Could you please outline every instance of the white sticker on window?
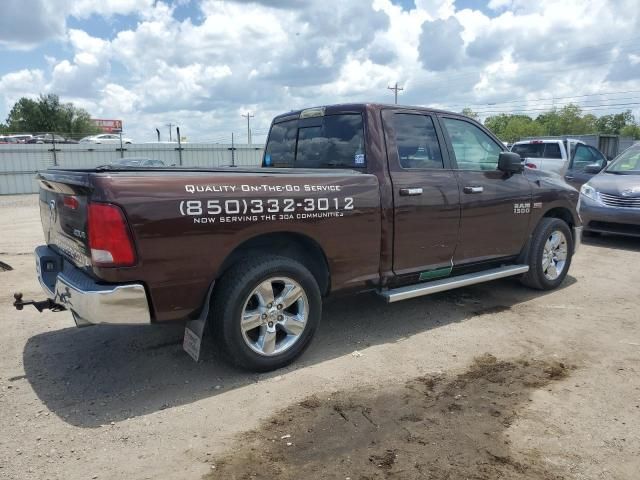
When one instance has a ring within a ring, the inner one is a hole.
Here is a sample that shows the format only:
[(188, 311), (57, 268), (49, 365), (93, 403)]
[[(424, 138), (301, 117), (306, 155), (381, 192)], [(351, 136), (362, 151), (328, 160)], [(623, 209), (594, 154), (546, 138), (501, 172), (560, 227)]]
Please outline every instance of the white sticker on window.
[(355, 154), (354, 160), (356, 165), (364, 165), (365, 161), (365, 155), (361, 153), (359, 154)]

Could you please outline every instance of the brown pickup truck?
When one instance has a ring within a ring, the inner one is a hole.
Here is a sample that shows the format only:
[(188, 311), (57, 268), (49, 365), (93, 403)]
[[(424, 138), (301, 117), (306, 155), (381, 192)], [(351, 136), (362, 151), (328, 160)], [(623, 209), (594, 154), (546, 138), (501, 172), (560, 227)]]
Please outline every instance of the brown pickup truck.
[(86, 170), (51, 169), (40, 174), (40, 209), (46, 244), (35, 249), (37, 274), (48, 299), (38, 302), (25, 301), (16, 293), (16, 308), (32, 303), (39, 309), (69, 310), (78, 326), (101, 323), (150, 324), (185, 321), (185, 349), (197, 359), (204, 329), (234, 363), (253, 370), (271, 370), (285, 365), (304, 352), (320, 322), (323, 297), (339, 292), (375, 291), (388, 303), (509, 276), (537, 289), (553, 289), (563, 281), (581, 237), (581, 222), (575, 208), (579, 194), (556, 175), (522, 168), (519, 155), (506, 151), (502, 143), (481, 125), (461, 115), (424, 108), (360, 104), (350, 104), (307, 109), (278, 116), (272, 122), (261, 168), (149, 168), (105, 167)]

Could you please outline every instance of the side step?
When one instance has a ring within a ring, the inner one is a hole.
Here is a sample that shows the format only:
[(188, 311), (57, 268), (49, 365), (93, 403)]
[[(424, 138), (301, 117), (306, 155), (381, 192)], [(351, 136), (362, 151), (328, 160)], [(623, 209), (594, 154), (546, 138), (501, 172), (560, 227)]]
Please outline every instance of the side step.
[(502, 278), (526, 273), (529, 269), (529, 265), (509, 265), (480, 272), (451, 277), (424, 283), (411, 285), (389, 290), (379, 291), (379, 294), (386, 299), (387, 303), (391, 303), (416, 297), (428, 295), (457, 288), (485, 282)]

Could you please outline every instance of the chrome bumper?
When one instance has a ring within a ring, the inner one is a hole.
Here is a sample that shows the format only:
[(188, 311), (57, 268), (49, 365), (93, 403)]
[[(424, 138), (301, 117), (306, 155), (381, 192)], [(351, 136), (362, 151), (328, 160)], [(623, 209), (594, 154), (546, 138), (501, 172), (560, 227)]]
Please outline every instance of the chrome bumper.
[(92, 278), (66, 260), (59, 254), (47, 246), (40, 246), (35, 249), (37, 277), (47, 297), (71, 312), (77, 325), (82, 326), (93, 324), (149, 324), (151, 319), (149, 305), (144, 287), (140, 284), (108, 285), (99, 284)]
[(581, 227), (573, 227), (574, 252), (574, 254), (577, 252), (582, 243), (583, 227), (584, 226), (579, 226)]

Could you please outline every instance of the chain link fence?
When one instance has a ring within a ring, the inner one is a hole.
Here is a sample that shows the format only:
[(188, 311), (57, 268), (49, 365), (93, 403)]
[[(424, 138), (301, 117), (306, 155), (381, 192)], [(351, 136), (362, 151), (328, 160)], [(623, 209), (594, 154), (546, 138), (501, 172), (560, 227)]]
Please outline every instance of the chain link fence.
[(234, 166), (243, 167), (252, 167), (261, 165), (263, 150), (263, 145), (203, 143), (160, 143), (104, 144), (83, 143), (71, 144), (56, 143), (52, 144), (0, 144), (0, 194), (37, 193), (38, 187), (34, 177), (38, 172), (51, 167), (72, 168), (92, 168), (128, 158), (144, 158), (162, 161), (166, 166), (199, 167), (205, 168)]

